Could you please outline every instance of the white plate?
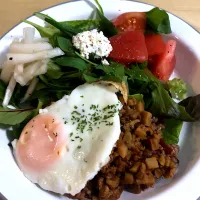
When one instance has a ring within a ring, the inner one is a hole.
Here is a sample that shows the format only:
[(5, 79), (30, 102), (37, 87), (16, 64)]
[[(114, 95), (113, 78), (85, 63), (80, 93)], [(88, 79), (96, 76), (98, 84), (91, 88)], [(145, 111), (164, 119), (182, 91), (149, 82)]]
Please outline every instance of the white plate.
[[(180, 155), (179, 153), (180, 165), (177, 175), (171, 180), (165, 181), (166, 180), (159, 181), (154, 188), (146, 191), (139, 195), (135, 195), (123, 192), (121, 199), (126, 200), (142, 200), (146, 199), (153, 200), (196, 200), (200, 195), (199, 185), (200, 169), (200, 126), (197, 124), (187, 124), (185, 123), (181, 133), (180, 144)], [(166, 37), (175, 38), (178, 43), (176, 54), (177, 54), (177, 64), (173, 76), (181, 77), (183, 79), (189, 84), (191, 94), (194, 93), (200, 93), (200, 43), (200, 37), (199, 33), (186, 23), (177, 17), (169, 13), (173, 35)], [(54, 195), (42, 190), (35, 185), (31, 183), (25, 178), (16, 165), (9, 147), (7, 146), (8, 140), (4, 130), (2, 128), (0, 135), (0, 153), (1, 157), (0, 166), (0, 192), (9, 200), (50, 200), (67, 199), (65, 198)], [(44, 13), (48, 14), (59, 21), (79, 19), (87, 19), (92, 10), (90, 3), (82, 1), (77, 1), (75, 2), (65, 3), (45, 10)], [(152, 9), (153, 6), (137, 2), (130, 1), (110, 0), (102, 0), (101, 3), (107, 17), (113, 18), (124, 12), (133, 11), (146, 11)], [(3, 37), (0, 42), (0, 64), (3, 62), (5, 54), (7, 51), (9, 45), (14, 37), (22, 37), (22, 28), (28, 25), (21, 23), (14, 28)], [(32, 16), (29, 20), (39, 23), (41, 21)]]

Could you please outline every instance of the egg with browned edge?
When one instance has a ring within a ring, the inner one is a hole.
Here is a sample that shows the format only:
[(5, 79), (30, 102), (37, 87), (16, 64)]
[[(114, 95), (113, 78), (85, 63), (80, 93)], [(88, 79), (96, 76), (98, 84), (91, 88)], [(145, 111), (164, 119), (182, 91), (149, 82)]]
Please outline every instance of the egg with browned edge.
[(89, 180), (93, 179), (100, 169), (108, 163), (110, 154), (120, 135), (120, 123), (119, 112), (121, 105), (117, 97), (115, 88), (107, 84), (95, 83), (89, 84), (87, 83), (74, 89), (69, 96), (65, 96), (60, 100), (45, 108), (25, 126), (18, 141), (15, 141), (14, 150), (14, 154), (19, 167), (26, 177), (32, 182), (37, 184), (42, 188), (46, 190), (61, 194), (69, 193), (67, 194), (75, 195), (81, 191)]

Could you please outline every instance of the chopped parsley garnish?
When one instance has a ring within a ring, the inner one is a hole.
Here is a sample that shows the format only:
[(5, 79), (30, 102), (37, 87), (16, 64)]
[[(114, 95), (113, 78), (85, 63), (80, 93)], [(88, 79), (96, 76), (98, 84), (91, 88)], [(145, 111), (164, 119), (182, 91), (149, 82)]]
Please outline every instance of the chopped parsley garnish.
[(81, 147), (82, 146), (78, 146), (77, 149), (80, 149)]
[(112, 123), (110, 122), (105, 125), (107, 126), (112, 126), (113, 125), (113, 121)]
[[(109, 118), (110, 119), (115, 116), (113, 115), (118, 112), (117, 104), (109, 105), (102, 109), (99, 108), (99, 105), (94, 105), (93, 103), (90, 107), (90, 111), (87, 115), (85, 114), (81, 115), (77, 110), (75, 110), (71, 113), (72, 115), (71, 119), (73, 123), (72, 123), (73, 125), (76, 124), (76, 129), (78, 133), (83, 133), (85, 129), (88, 131), (93, 131), (93, 127), (98, 125), (97, 129), (98, 128), (99, 130), (100, 126), (99, 125), (103, 123), (107, 126), (112, 126), (113, 124), (113, 122), (109, 122)], [(80, 142), (82, 142), (83, 139), (78, 136), (74, 138), (80, 138)], [(81, 108), (82, 112), (85, 112), (85, 110)], [(73, 108), (78, 109), (77, 105)], [(82, 106), (84, 105), (83, 103)]]
[(72, 114), (82, 115), (77, 111), (73, 111), (71, 114), (74, 115)]
[(74, 136), (73, 135), (72, 131), (70, 134), (70, 137)]

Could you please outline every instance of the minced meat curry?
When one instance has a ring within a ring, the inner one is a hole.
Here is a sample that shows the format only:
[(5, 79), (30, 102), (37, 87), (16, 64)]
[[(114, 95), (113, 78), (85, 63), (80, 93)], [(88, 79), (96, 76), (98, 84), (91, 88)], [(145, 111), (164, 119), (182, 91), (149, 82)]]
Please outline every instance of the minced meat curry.
[(159, 123), (157, 119), (152, 117), (151, 113), (144, 110), (144, 103), (140, 101), (138, 102), (133, 98), (129, 98), (127, 104), (125, 104), (120, 112), (121, 130), (121, 134), (119, 139), (110, 156), (110, 160), (108, 164), (102, 168), (93, 180), (89, 181), (84, 189), (74, 197), (70, 196), (68, 197), (80, 200), (118, 200), (123, 190), (138, 194), (142, 191), (154, 186), (156, 180), (162, 177), (167, 179), (172, 178), (175, 174), (178, 164), (177, 154), (178, 154), (178, 145), (167, 145), (162, 138), (162, 131), (163, 125)]

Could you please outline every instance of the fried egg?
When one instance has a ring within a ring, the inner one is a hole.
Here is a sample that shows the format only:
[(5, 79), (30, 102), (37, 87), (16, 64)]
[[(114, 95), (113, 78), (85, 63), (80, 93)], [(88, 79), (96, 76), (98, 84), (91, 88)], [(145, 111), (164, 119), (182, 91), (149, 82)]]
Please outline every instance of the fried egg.
[(116, 89), (112, 86), (98, 83), (90, 84), (87, 83), (74, 89), (69, 96), (65, 96), (60, 100), (45, 108), (25, 126), (14, 148), (14, 154), (19, 167), (26, 177), (32, 182), (37, 184), (42, 188), (46, 190), (61, 194), (69, 193), (67, 194), (75, 195), (83, 189), (89, 180), (93, 179), (100, 169), (108, 163), (110, 154), (120, 135), (120, 124), (119, 111), (121, 108), (121, 104), (118, 99), (116, 93)]

